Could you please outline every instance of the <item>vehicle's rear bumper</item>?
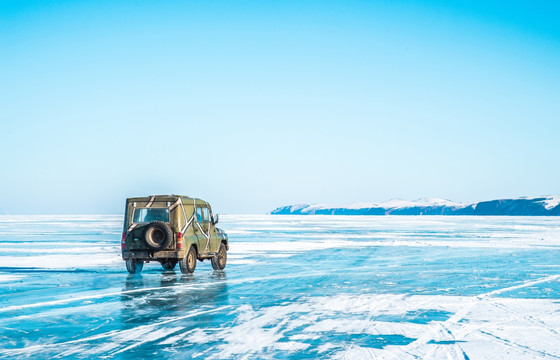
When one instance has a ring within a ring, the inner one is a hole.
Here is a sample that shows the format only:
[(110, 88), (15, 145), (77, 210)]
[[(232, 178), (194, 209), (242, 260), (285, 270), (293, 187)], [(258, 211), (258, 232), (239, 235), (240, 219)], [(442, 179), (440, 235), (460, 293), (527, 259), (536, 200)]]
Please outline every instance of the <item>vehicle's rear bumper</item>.
[(182, 250), (174, 251), (173, 250), (167, 251), (161, 251), (151, 252), (144, 250), (131, 250), (129, 251), (123, 251), (122, 256), (124, 260), (132, 259), (143, 260), (152, 260), (173, 258), (176, 259), (183, 259), (186, 255), (186, 250)]

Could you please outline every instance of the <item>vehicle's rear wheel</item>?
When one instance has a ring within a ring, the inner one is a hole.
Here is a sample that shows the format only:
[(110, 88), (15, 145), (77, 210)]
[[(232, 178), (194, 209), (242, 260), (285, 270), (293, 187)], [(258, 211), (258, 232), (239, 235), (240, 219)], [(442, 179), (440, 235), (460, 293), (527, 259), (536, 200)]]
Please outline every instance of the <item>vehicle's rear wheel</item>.
[(175, 267), (177, 263), (177, 260), (175, 259), (166, 259), (161, 262), (163, 269), (168, 270), (174, 270)]
[(191, 245), (191, 246), (188, 251), (186, 257), (180, 260), (179, 263), (180, 269), (182, 273), (187, 274), (192, 274), (195, 270), (196, 266), (197, 256), (195, 247)]
[(130, 260), (126, 260), (126, 267), (129, 273), (134, 274), (140, 273), (141, 272), (143, 268), (144, 262), (143, 260), (129, 259)]
[(225, 268), (227, 261), (227, 253), (226, 246), (222, 243), (221, 242), (219, 250), (218, 255), (212, 258), (211, 261), (212, 266), (214, 270), (222, 270)]

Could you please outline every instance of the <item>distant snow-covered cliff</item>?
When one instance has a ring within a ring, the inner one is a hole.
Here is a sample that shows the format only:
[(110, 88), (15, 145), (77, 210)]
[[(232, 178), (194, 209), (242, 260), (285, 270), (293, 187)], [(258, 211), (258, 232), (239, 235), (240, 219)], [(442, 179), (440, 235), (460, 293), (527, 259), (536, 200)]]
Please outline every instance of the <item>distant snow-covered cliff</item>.
[(280, 207), (272, 211), (271, 214), (332, 215), (490, 215), (513, 216), (560, 216), (560, 196), (544, 196), (532, 198), (526, 197), (511, 199), (492, 200), (475, 203), (457, 203), (441, 199), (421, 199), (413, 201), (400, 200), (396, 199), (381, 203), (360, 203), (345, 205), (309, 205), (305, 204)]

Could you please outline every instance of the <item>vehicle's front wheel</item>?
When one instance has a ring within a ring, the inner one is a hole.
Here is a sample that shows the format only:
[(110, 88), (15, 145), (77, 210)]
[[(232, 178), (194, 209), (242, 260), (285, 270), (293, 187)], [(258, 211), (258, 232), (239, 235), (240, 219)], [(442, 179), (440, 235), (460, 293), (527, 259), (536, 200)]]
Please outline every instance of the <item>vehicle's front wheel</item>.
[(222, 270), (225, 268), (227, 261), (227, 254), (226, 247), (222, 242), (220, 245), (219, 251), (217, 255), (211, 259), (211, 263), (214, 270)]
[(191, 245), (187, 254), (185, 258), (181, 259), (179, 262), (180, 269), (182, 273), (187, 274), (192, 274), (195, 270), (196, 266), (197, 256), (195, 247)]
[(167, 259), (161, 262), (163, 269), (168, 270), (174, 270), (175, 267), (177, 263), (177, 260), (175, 259)]
[(127, 260), (126, 261), (126, 267), (129, 273), (134, 274), (140, 273), (143, 268), (144, 262), (143, 260), (129, 259)]

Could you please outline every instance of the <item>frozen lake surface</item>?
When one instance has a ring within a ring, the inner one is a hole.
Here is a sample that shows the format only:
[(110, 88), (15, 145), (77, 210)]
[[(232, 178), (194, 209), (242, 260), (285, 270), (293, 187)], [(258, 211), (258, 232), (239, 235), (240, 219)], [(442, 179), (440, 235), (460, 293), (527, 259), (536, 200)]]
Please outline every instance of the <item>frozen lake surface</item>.
[(195, 275), (185, 276), (178, 271), (163, 271), (158, 263), (146, 264), (141, 275), (129, 275), (120, 256), (120, 237), (123, 219), (119, 216), (0, 216), (0, 357), (46, 359), (61, 357), (77, 358), (254, 359), (381, 359), (559, 359), (560, 351), (560, 218), (529, 217), (287, 216), (262, 216), (220, 216), (220, 225), (230, 236), (229, 262), (224, 272), (214, 272), (209, 262), (198, 263)]

